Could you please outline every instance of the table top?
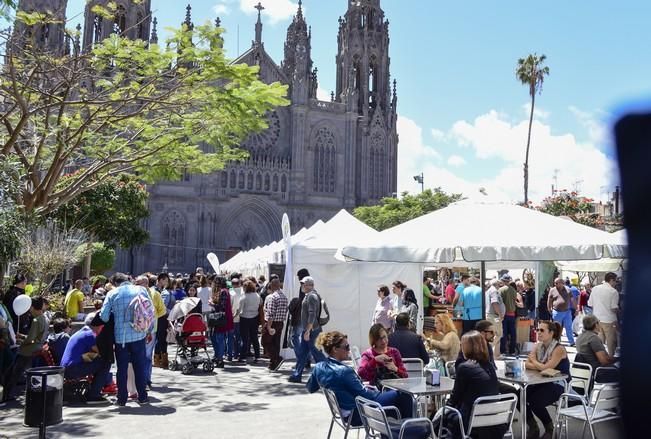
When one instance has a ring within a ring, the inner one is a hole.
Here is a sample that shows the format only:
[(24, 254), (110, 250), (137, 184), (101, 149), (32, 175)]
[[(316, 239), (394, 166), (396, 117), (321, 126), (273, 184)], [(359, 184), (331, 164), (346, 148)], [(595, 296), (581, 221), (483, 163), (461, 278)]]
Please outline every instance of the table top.
[(549, 383), (567, 379), (569, 375), (562, 374), (552, 377), (544, 377), (539, 371), (527, 370), (521, 376), (517, 377), (510, 375), (506, 375), (504, 369), (497, 369), (497, 374), (498, 380), (524, 385), (529, 385)]
[(448, 377), (440, 377), (440, 386), (427, 385), (425, 377), (416, 377), (414, 378), (390, 379), (381, 381), (383, 386), (391, 389), (414, 395), (424, 396), (427, 395), (438, 395), (451, 393), (454, 386), (454, 380)]

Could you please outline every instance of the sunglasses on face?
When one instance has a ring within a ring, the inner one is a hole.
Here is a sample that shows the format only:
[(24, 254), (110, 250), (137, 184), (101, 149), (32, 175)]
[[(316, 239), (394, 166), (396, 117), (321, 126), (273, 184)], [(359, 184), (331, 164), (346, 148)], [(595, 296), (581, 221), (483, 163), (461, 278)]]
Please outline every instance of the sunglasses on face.
[(339, 349), (343, 349), (347, 351), (350, 351), (350, 346), (349, 344), (345, 344), (345, 345), (338, 346)]
[(540, 333), (542, 332), (544, 332), (547, 331), (543, 328), (539, 328), (535, 330)]

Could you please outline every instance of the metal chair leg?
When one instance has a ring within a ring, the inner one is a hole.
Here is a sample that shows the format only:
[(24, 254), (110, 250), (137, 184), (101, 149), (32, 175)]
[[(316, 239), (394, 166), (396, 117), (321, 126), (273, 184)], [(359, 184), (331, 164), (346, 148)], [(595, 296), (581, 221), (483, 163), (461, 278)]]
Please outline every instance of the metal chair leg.
[(327, 439), (330, 439), (332, 430), (334, 425), (334, 418), (332, 418), (331, 421), (328, 434)]

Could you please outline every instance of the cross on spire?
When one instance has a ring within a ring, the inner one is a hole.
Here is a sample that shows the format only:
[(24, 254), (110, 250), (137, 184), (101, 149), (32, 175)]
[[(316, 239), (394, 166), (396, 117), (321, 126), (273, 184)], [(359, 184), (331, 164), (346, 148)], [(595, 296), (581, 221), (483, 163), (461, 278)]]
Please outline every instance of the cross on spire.
[(255, 44), (257, 45), (261, 45), (262, 43), (262, 31), (261, 12), (266, 9), (262, 6), (261, 2), (257, 2), (259, 3), (254, 7), (258, 12), (258, 19), (255, 28)]

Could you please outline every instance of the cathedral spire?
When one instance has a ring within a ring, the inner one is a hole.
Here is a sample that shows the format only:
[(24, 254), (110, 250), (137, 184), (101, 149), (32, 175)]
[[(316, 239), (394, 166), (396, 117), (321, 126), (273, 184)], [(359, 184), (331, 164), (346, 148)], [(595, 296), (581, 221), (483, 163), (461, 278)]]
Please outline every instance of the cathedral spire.
[(151, 35), (150, 42), (153, 46), (153, 44), (158, 44), (157, 25), (157, 19), (158, 18), (154, 17), (153, 22), (153, 27)]
[(187, 26), (188, 31), (189, 30), (193, 30), (194, 26), (192, 22), (191, 11), (192, 13), (192, 8), (190, 4), (189, 3), (186, 7), (186, 14), (184, 22), (182, 24)]
[(255, 27), (255, 45), (259, 45), (258, 46), (262, 44), (262, 29), (261, 12), (265, 9), (262, 5), (261, 2), (257, 2), (259, 3), (255, 6), (255, 8), (258, 12), (258, 16), (257, 21)]

